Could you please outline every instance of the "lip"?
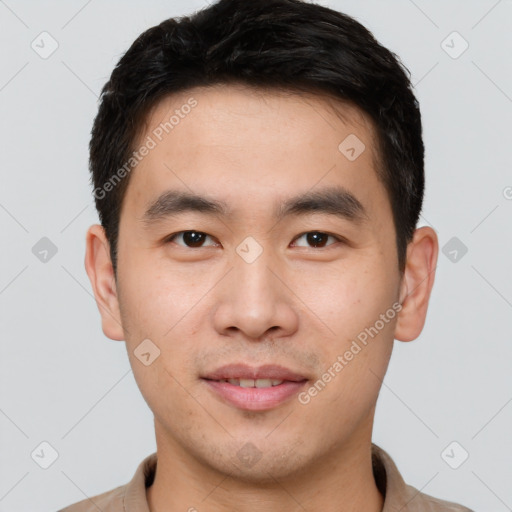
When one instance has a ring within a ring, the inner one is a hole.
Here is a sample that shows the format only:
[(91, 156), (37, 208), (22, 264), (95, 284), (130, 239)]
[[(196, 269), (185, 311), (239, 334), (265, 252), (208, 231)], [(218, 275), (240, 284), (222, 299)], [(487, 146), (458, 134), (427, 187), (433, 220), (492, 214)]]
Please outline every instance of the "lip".
[(288, 400), (299, 392), (303, 388), (307, 381), (298, 382), (286, 381), (279, 385), (266, 388), (245, 388), (225, 382), (203, 379), (211, 391), (225, 402), (237, 408), (245, 410), (258, 411), (268, 410), (277, 407)]
[(282, 366), (276, 365), (265, 365), (257, 367), (251, 367), (242, 363), (237, 364), (232, 364), (221, 367), (214, 371), (202, 377), (205, 379), (211, 380), (234, 379), (268, 379), (283, 380), (297, 382), (308, 380), (306, 376), (297, 373)]
[[(272, 409), (284, 403), (299, 392), (308, 381), (306, 377), (281, 366), (273, 365), (266, 365), (255, 368), (242, 364), (235, 364), (222, 367), (202, 378), (210, 390), (225, 403), (244, 410), (261, 411)], [(276, 386), (264, 388), (245, 388), (225, 382), (217, 382), (222, 379), (268, 379), (283, 380), (284, 382)]]

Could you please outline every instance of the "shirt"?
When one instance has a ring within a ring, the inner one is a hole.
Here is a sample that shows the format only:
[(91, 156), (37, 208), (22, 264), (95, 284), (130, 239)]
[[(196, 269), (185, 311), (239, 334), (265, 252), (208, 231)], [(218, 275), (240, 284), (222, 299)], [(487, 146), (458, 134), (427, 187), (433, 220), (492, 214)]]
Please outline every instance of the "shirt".
[[(420, 492), (415, 488), (405, 483), (390, 455), (372, 442), (372, 462), (374, 477), (378, 488), (384, 498), (384, 504), (381, 512), (473, 512), (472, 510), (456, 503), (439, 499)], [(157, 461), (157, 453), (155, 452), (144, 459), (138, 467), (131, 481), (126, 484), (109, 491), (81, 501), (60, 510), (59, 512), (110, 512), (150, 512), (146, 496), (146, 488), (153, 484)]]

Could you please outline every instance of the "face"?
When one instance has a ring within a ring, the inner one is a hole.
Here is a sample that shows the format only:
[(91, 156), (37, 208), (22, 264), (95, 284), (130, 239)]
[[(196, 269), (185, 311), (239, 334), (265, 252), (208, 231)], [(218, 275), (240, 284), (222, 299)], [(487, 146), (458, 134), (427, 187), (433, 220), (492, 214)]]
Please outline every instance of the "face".
[[(255, 91), (245, 87), (226, 86), (194, 89), (163, 100), (152, 112), (138, 146), (152, 146), (132, 172), (121, 212), (118, 245), (118, 275), (109, 314), (103, 312), (105, 333), (113, 339), (125, 339), (136, 382), (155, 417), (158, 444), (223, 474), (233, 472), (250, 481), (264, 481), (269, 474), (282, 479), (312, 468), (364, 440), (369, 442), (377, 395), (389, 361), (404, 288), (398, 269), (394, 227), (389, 199), (375, 169), (375, 143), (370, 122), (358, 109), (339, 104), (343, 121), (321, 97)], [(204, 199), (185, 199), (180, 193)], [(220, 381), (237, 378), (262, 380)]]

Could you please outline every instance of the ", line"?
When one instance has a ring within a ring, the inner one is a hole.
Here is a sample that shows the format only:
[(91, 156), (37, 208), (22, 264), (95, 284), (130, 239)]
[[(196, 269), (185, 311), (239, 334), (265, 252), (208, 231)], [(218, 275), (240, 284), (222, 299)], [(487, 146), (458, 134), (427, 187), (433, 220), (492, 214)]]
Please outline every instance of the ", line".
[(189, 314), (192, 309), (196, 307), (203, 298), (228, 274), (235, 267), (231, 267), (208, 291), (186, 312), (171, 328), (167, 330), (167, 332), (163, 335), (164, 337), (168, 335), (171, 330), (187, 315)]
[(402, 301), (402, 305), (405, 300), (408, 297), (430, 276), (437, 268), (439, 264), (437, 264), (434, 268), (429, 271), (426, 276), (422, 279), (418, 285), (409, 292), (407, 294), (404, 298), (404, 301)]
[(474, 227), (470, 232), (470, 234), (474, 232), (492, 213), (499, 207), (499, 204), (498, 204)]
[(474, 61), (471, 61), (474, 66), (494, 85), (508, 100), (512, 102), (512, 98), (509, 97), (497, 84), (497, 83), (492, 80)]
[(471, 439), (472, 440), (478, 435), (479, 435), (482, 430), (487, 427), (501, 411), (512, 401), (512, 398), (511, 398), (482, 426), (473, 436)]
[(17, 485), (30, 473), (28, 471), (24, 476), (15, 483), (0, 499), (1, 502)]
[(0, 289), (0, 294), (1, 294), (17, 279), (28, 267), (28, 265), (27, 265), (8, 283), (1, 291)]
[(9, 79), (0, 89), (0, 93), (18, 74), (30, 63), (28, 61)]
[(76, 219), (77, 218), (91, 205), (89, 204), (88, 204), (63, 228), (60, 232), (62, 234)]
[(79, 286), (96, 302), (98, 306), (110, 316), (123, 330), (124, 334), (129, 334), (128, 329), (119, 322), (106, 307), (100, 304), (92, 293), (84, 287), (80, 281), (72, 275), (70, 271), (65, 267), (62, 264), (61, 267)]
[(97, 99), (98, 97), (98, 96), (94, 90), (90, 87), (68, 66), (65, 62), (61, 60), (62, 64), (82, 83)]
[(26, 233), (30, 233), (29, 232), (18, 220), (18, 219), (7, 210), (7, 208), (1, 204), (0, 203), (0, 207), (16, 222)]
[(267, 267), (271, 273), (281, 281), (281, 283), (285, 285), (293, 294), (296, 298), (300, 300), (313, 315), (326, 327), (333, 335), (337, 334), (310, 308), (280, 277), (267, 266)]
[(438, 471), (430, 480), (428, 480), (426, 484), (425, 484), (418, 490), (417, 491), (412, 498), (405, 503), (399, 510), (398, 512), (399, 512), (402, 510), (422, 492), (428, 485), (439, 473)]
[(126, 371), (126, 372), (101, 398), (82, 416), (64, 435), (61, 439), (61, 440), (65, 439), (74, 428), (98, 405), (116, 386), (131, 372), (132, 372), (131, 367), (130, 369)]
[(92, 498), (87, 495), (64, 471), (61, 470), (61, 473), (78, 489), (87, 499), (89, 501), (101, 512), (105, 512), (92, 500)]
[(287, 418), (295, 411), (293, 409), (289, 414), (284, 417), (283, 420), (280, 421), (265, 437), (266, 438), (270, 436)]
[(235, 437), (207, 410), (186, 388), (166, 369), (168, 368), (163, 367), (163, 368), (168, 374), (186, 393), (188, 393), (191, 398), (195, 400), (208, 415), (232, 438)]
[[(163, 164), (169, 171), (173, 173), (173, 174), (192, 194), (194, 193), (193, 189), (186, 184), (173, 170), (172, 168), (168, 166), (164, 161)], [(228, 224), (226, 224), (220, 217), (219, 219), (226, 228), (232, 233), (233, 233), (233, 231)]]
[(30, 437), (11, 419), (1, 408), (0, 411), (15, 427), (28, 439)]
[(439, 26), (423, 11), (413, 0), (409, 0), (425, 17), (437, 28), (439, 28)]
[(412, 86), (416, 88), (423, 79), (439, 64), (439, 61), (438, 61), (415, 83)]
[(306, 510), (302, 504), (302, 503), (297, 500), (278, 480), (270, 473), (267, 470), (267, 473), (290, 497), (291, 498), (304, 510), (306, 511)]
[(24, 22), (22, 18), (21, 18), (16, 14), (14, 10), (7, 5), (4, 0), (0, 0), (0, 4), (1, 2), (18, 20), (27, 28), (29, 28), (29, 26)]
[(227, 475), (214, 487), (212, 489), (202, 500), (203, 503), (226, 479), (230, 478), (233, 473), (230, 473)]
[(498, 0), (475, 24), (470, 28), (473, 29), (489, 14), (501, 1), (502, 0)]
[(173, 173), (173, 175), (189, 190), (192, 194), (193, 192), (193, 191), (178, 175), (174, 172), (172, 168), (168, 166), (164, 161), (163, 163), (164, 167), (166, 167), (169, 171)]
[(429, 220), (422, 214), (420, 214), (420, 217), (428, 224), (437, 232), (437, 230)]
[(404, 406), (421, 421), (428, 430), (430, 430), (433, 435), (437, 438), (439, 438), (439, 436), (434, 432), (432, 428), (431, 428), (414, 412), (412, 408), (407, 405), (378, 375), (373, 372), (373, 370), (369, 369), (369, 370), (376, 378), (380, 380), (382, 385), (386, 387), (397, 399), (401, 401)]
[(62, 265), (61, 266), (66, 273), (85, 291), (88, 295), (94, 299), (95, 299), (94, 295), (89, 292), (80, 282), (67, 270), (67, 268)]
[(71, 18), (60, 28), (63, 29), (86, 7), (92, 0), (88, 0)]
[[(325, 174), (319, 178), (315, 184), (302, 195), (306, 195), (326, 177), (336, 166), (336, 164), (333, 164)], [(269, 234), (275, 227), (278, 223), (282, 221), (282, 217), (281, 219), (277, 220), (273, 226), (268, 230)]]
[(510, 307), (512, 307), (512, 303), (502, 294), (497, 290), (497, 288), (492, 285), (476, 268), (472, 265), (471, 266), (476, 273), (495, 291)]
[(334, 131), (336, 131), (336, 128), (330, 123), (328, 119), (327, 119), (316, 109), (315, 105), (311, 103), (305, 98), (302, 100), (309, 105), (315, 112), (320, 117), (321, 117), (324, 122)]
[(499, 497), (494, 490), (489, 487), (473, 470), (471, 471), (475, 476), (475, 477), (479, 479), (479, 480), (495, 497), (510, 511), (512, 511), (512, 508)]

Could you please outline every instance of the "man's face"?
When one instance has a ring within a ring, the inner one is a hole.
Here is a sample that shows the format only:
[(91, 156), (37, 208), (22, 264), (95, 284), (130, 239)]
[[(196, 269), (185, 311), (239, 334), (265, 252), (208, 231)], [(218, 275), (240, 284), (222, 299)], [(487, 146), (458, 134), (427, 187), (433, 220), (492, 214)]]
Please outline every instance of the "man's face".
[[(132, 172), (120, 216), (117, 292), (126, 343), (135, 378), (155, 418), (158, 444), (199, 462), (200, 466), (254, 480), (284, 477), (306, 470), (371, 437), (374, 407), (392, 349), (395, 323), (389, 309), (399, 300), (400, 278), (397, 266), (396, 240), (389, 199), (374, 167), (375, 144), (370, 123), (357, 109), (339, 106), (347, 120), (345, 124), (320, 97), (261, 93), (238, 86), (193, 89), (162, 101), (151, 114), (140, 144), (147, 144), (149, 135), (156, 144)], [(223, 366), (242, 364), (252, 369), (271, 364), (284, 367), (306, 381), (275, 386), (248, 390), (229, 383), (219, 384), (205, 379)], [(345, 199), (337, 212), (302, 207), (277, 217), (281, 204), (330, 189), (343, 190), (359, 201), (361, 210)], [(161, 195), (174, 190), (225, 203), (226, 215), (183, 209), (170, 215), (170, 201), (161, 200), (157, 207), (150, 208)], [(139, 346), (146, 338), (145, 352), (161, 354), (147, 366), (138, 359)], [(182, 112), (172, 129), (162, 130), (161, 124), (177, 111)], [(192, 97), (198, 103), (192, 108), (182, 108)]]

